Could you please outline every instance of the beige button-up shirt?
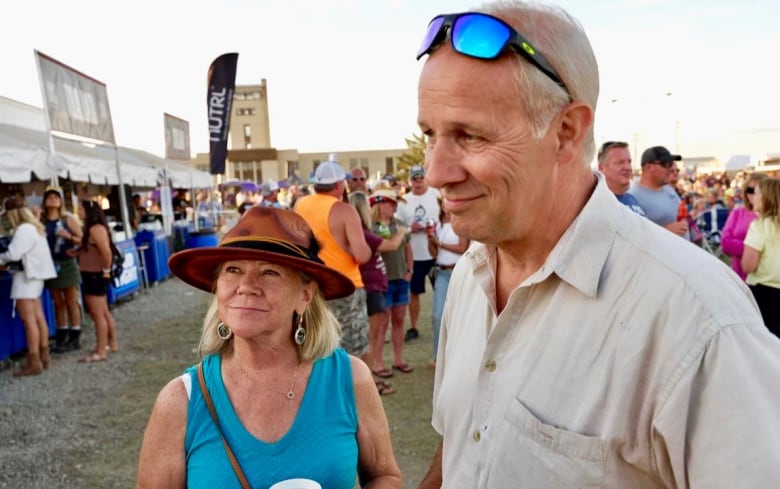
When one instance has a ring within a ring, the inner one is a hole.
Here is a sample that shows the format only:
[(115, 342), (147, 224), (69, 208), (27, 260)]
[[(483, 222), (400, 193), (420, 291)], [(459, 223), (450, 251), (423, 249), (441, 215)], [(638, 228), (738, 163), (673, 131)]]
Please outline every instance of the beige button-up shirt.
[(475, 243), (459, 262), (452, 276), (442, 324), (433, 400), (433, 427), (443, 435), (443, 487), (468, 489), (675, 488), (780, 488), (780, 341), (765, 329), (749, 290), (728, 267), (700, 249), (619, 204), (601, 177), (592, 197), (552, 251), (543, 267), (513, 291), (503, 312), (495, 314), (495, 249)]

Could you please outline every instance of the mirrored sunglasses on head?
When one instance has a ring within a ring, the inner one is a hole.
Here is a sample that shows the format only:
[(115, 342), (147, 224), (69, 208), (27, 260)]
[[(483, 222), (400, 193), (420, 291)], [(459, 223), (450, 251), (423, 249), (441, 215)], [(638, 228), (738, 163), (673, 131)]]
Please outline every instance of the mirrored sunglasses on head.
[(498, 58), (508, 46), (541, 71), (564, 90), (571, 101), (571, 94), (559, 75), (549, 62), (535, 49), (531, 43), (514, 29), (502, 20), (488, 14), (473, 12), (441, 15), (434, 17), (429, 24), (427, 32), (417, 53), (418, 60), (424, 55), (430, 53), (449, 36), (451, 45), (454, 51), (467, 56), (480, 59), (490, 60)]

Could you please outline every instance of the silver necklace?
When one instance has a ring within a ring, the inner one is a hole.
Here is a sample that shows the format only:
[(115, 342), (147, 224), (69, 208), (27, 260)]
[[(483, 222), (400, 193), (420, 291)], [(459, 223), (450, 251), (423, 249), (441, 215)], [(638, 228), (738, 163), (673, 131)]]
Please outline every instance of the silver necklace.
[[(289, 401), (295, 399), (295, 395), (294, 388), (300, 363), (299, 361), (295, 367), (293, 375), (291, 384), (289, 388), (286, 393), (282, 392)], [(245, 369), (237, 362), (237, 364), (242, 372), (244, 374), (245, 378), (249, 379), (249, 375)]]

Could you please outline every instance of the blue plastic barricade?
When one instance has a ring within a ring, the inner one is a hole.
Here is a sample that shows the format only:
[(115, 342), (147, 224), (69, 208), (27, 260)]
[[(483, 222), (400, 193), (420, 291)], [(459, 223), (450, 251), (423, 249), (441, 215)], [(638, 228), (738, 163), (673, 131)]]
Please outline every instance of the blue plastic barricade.
[(123, 272), (119, 279), (117, 284), (112, 283), (107, 294), (109, 304), (112, 304), (118, 300), (130, 295), (140, 290), (140, 280), (137, 262), (138, 258), (134, 240), (130, 239), (114, 243), (117, 247), (124, 255)]
[(148, 281), (152, 284), (162, 281), (170, 276), (170, 271), (167, 264), (170, 253), (169, 246), (169, 241), (163, 230), (155, 231), (141, 231), (137, 233), (135, 239), (136, 245), (148, 244), (148, 248), (143, 252), (145, 260)]

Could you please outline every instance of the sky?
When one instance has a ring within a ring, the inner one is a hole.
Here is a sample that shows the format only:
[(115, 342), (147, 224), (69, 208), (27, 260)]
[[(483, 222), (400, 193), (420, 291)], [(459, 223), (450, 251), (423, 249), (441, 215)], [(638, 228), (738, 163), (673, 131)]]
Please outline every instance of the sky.
[[(236, 84), (251, 85), (267, 79), (272, 147), (303, 152), (332, 152), (405, 147), (405, 139), (417, 132), (417, 79), (423, 62), (413, 59), (428, 22), (436, 14), (468, 10), (480, 2), (452, 0), (142, 0), (130, 2), (29, 0), (16, 3), (0, 32), (3, 69), (0, 75), (0, 95), (38, 107), (43, 106), (33, 50), (39, 51), (106, 84), (117, 144), (162, 155), (164, 151), (163, 112), (189, 121), (192, 153), (208, 152), (206, 97), (207, 71), (211, 62), (223, 52), (239, 52)], [(733, 154), (780, 153), (780, 98), (774, 77), (776, 52), (780, 44), (780, 10), (769, 1), (679, 0), (563, 0), (556, 3), (582, 22), (598, 59), (601, 84), (595, 127), (597, 144), (606, 140), (624, 140), (641, 149), (661, 144), (688, 157), (714, 156), (724, 160)]]

